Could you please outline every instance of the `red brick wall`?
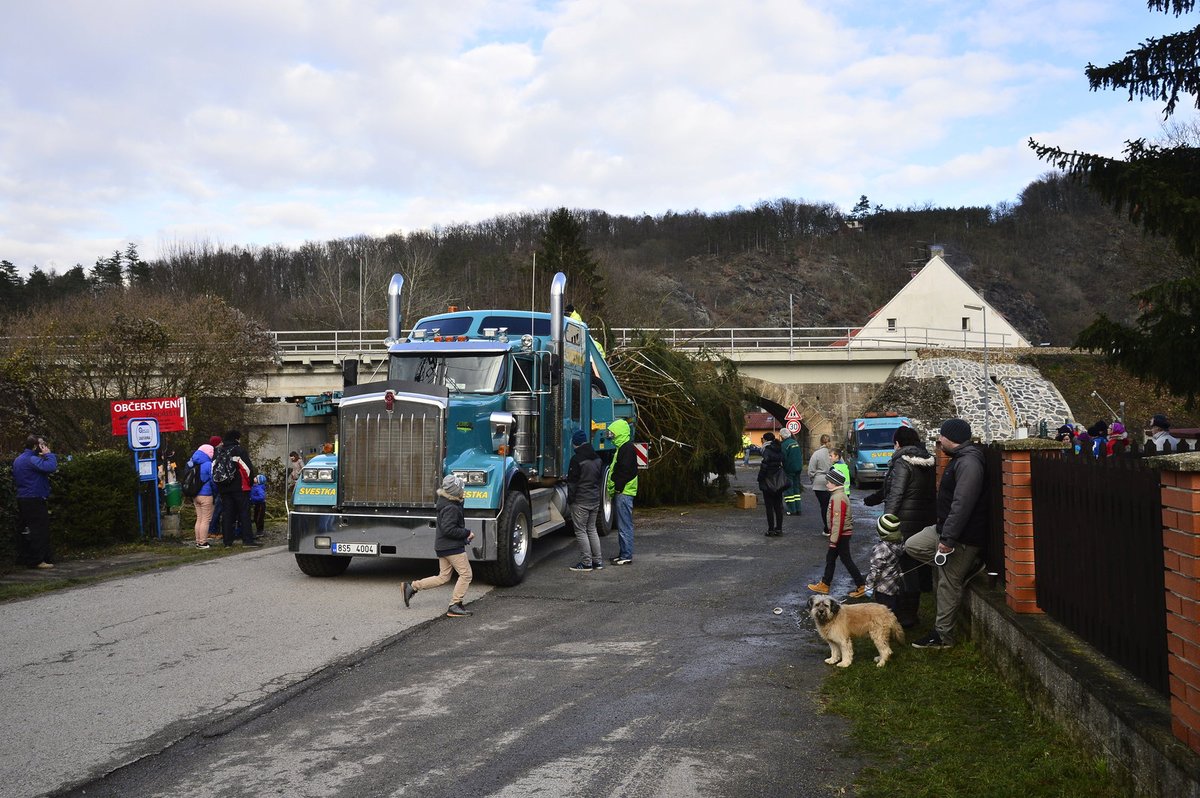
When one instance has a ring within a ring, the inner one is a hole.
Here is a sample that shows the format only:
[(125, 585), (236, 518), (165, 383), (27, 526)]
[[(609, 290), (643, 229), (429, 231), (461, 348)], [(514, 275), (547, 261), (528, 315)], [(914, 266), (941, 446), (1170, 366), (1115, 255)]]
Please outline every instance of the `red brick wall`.
[(1005, 569), (1006, 602), (1014, 611), (1024, 613), (1042, 613), (1036, 602), (1034, 543), (1034, 522), (1029, 451), (1005, 450), (1002, 454), (1002, 473), (1004, 513)]
[(1160, 472), (1164, 530), (1163, 536), (1168, 639), (1168, 658), (1173, 734), (1194, 751), (1200, 753), (1200, 473), (1163, 470)]

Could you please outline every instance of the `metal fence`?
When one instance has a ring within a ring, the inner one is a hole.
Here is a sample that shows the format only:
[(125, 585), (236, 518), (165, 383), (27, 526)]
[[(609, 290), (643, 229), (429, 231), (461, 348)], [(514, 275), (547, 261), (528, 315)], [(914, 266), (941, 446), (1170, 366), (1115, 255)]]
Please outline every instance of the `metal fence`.
[(1039, 608), (1163, 695), (1169, 695), (1166, 638), (1162, 513), (1158, 471), (1136, 457), (1098, 457), (1035, 451), (1030, 459), (1035, 524), (1036, 592)]

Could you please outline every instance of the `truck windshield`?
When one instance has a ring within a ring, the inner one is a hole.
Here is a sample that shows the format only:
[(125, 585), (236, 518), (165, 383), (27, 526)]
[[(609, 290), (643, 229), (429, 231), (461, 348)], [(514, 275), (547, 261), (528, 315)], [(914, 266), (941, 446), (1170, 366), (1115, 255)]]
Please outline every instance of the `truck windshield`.
[(503, 354), (473, 355), (420, 355), (412, 353), (392, 355), (389, 364), (389, 379), (401, 380), (443, 386), (452, 393), (498, 393), (503, 384), (505, 358)]
[(893, 449), (893, 437), (895, 433), (895, 427), (888, 428), (873, 428), (861, 429), (856, 432), (858, 447), (862, 449)]

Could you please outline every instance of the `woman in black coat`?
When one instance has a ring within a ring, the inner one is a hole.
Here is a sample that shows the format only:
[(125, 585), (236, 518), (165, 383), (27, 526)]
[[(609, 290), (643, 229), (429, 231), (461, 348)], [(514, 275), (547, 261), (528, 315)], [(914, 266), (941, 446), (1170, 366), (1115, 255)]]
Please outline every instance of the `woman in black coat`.
[[(763, 494), (769, 530), (764, 534), (769, 537), (782, 535), (783, 504), (783, 496), (790, 482), (783, 470), (784, 460), (781, 445), (773, 433), (768, 432), (763, 435), (762, 457), (758, 477), (758, 484)], [(783, 483), (776, 491), (769, 485), (776, 480)], [(782, 475), (782, 480), (775, 475)]]
[[(916, 431), (908, 427), (900, 427), (894, 434), (895, 449), (882, 489), (863, 500), (866, 505), (884, 504), (885, 512), (899, 518), (902, 539), (906, 540), (922, 529), (936, 523), (936, 460), (922, 444)], [(903, 575), (901, 589), (896, 598), (895, 612), (902, 626), (909, 629), (917, 623), (923, 571), (929, 568), (903, 553), (900, 564)], [(932, 574), (928, 574), (923, 578), (928, 580)]]

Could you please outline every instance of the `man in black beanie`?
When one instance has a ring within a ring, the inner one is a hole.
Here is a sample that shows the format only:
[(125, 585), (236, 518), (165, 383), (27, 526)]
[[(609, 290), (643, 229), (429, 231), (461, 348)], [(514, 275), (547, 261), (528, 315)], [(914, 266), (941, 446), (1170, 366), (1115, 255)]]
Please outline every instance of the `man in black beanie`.
[(912, 645), (917, 648), (947, 648), (952, 645), (957, 612), (965, 584), (982, 570), (979, 564), (980, 555), (987, 540), (989, 523), (984, 450), (971, 441), (971, 426), (961, 418), (951, 418), (941, 425), (938, 444), (950, 458), (939, 485), (936, 503), (937, 521), (909, 538), (904, 545), (909, 556), (921, 562), (933, 562), (935, 578), (936, 618), (932, 633)]

